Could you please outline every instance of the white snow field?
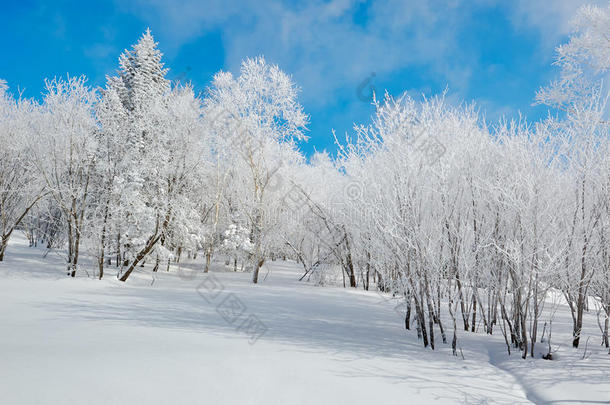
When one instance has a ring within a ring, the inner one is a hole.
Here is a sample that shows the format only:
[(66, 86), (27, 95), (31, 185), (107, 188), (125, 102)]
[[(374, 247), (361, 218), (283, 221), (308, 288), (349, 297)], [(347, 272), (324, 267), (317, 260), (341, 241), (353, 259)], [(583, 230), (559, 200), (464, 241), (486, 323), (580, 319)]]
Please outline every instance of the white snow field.
[[(557, 360), (521, 359), (518, 354), (508, 357), (499, 329), (493, 336), (460, 332), (458, 342), (465, 358), (452, 356), (450, 346), (437, 342), (437, 350), (424, 349), (414, 331), (405, 331), (401, 317), (393, 310), (395, 303), (373, 292), (333, 287), (316, 287), (297, 280), (301, 269), (292, 262), (274, 261), (265, 266), (258, 286), (250, 283), (250, 274), (216, 271), (207, 275), (197, 272), (193, 280), (175, 270), (156, 273), (154, 282), (149, 268), (142, 268), (125, 283), (116, 280), (113, 267), (102, 281), (87, 277), (83, 271), (75, 280), (64, 275), (62, 259), (53, 251), (43, 258), (45, 250), (29, 248), (20, 234), (15, 236), (0, 269), (0, 404), (334, 404), (515, 403), (590, 404), (610, 403), (610, 356), (599, 345), (600, 339), (593, 314), (587, 314), (583, 341), (590, 341), (577, 350), (570, 348), (570, 321), (567, 309), (560, 307), (552, 332)], [(245, 307), (240, 319), (255, 314), (268, 330), (251, 345), (252, 331), (229, 324), (215, 308), (225, 297), (237, 297)], [(222, 282), (222, 290), (209, 287)]]

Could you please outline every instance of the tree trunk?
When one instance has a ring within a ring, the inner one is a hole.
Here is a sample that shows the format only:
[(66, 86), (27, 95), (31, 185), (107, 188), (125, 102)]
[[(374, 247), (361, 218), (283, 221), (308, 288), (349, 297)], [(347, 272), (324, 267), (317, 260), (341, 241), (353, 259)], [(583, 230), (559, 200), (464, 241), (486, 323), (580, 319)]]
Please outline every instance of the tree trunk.
[(257, 260), (255, 264), (255, 266), (253, 270), (253, 276), (252, 280), (254, 284), (257, 284), (258, 282), (259, 271), (260, 269), (263, 265), (266, 259), (262, 258), (258, 260)]
[(120, 243), (121, 235), (119, 230), (117, 233), (117, 243), (116, 263), (116, 267), (119, 267), (121, 262), (121, 245)]
[(79, 227), (80, 226), (79, 221), (75, 219), (75, 229), (74, 242), (74, 246), (72, 254), (73, 254), (71, 266), (71, 277), (75, 277), (76, 272), (78, 263), (80, 246), (81, 235), (81, 231)]
[(153, 273), (158, 271), (160, 261), (159, 256), (157, 253), (156, 257), (155, 264), (152, 270)]
[(4, 256), (8, 243), (8, 238), (4, 235), (2, 235), (0, 242), (0, 262), (3, 261)]
[(586, 248), (586, 244), (583, 248), (581, 260), (581, 271), (578, 290), (577, 305), (576, 311), (577, 311), (576, 317), (573, 330), (573, 347), (578, 349), (582, 329), (584, 309), (587, 298), (585, 285), (586, 271), (585, 259), (587, 247)]
[(455, 274), (456, 284), (458, 288), (458, 294), (460, 301), (460, 307), (464, 326), (464, 330), (467, 331), (469, 330), (468, 314), (466, 311), (466, 306), (464, 301), (464, 297), (462, 285), (459, 274), (456, 267), (455, 272)]
[(411, 298), (410, 293), (407, 293), (405, 298), (406, 304), (405, 326), (406, 330), (410, 330), (411, 307)]
[[(473, 293), (472, 302), (473, 307), (472, 318), (471, 332), (475, 332), (476, 330), (476, 320), (477, 308), (477, 304), (476, 293)], [(473, 288), (477, 288), (475, 285)]]
[(604, 322), (604, 342), (603, 342), (606, 346), (606, 348), (610, 348), (610, 340), (608, 337), (608, 327), (610, 323), (610, 306), (609, 304), (606, 308), (606, 319)]
[(209, 271), (210, 266), (211, 262), (211, 248), (210, 246), (207, 250), (206, 248), (206, 258), (204, 270), (204, 273), (208, 273)]
[(107, 221), (109, 213), (109, 199), (107, 199), (106, 204), (104, 211), (104, 215), (102, 231), (100, 243), (100, 255), (98, 264), (99, 270), (99, 279), (101, 280), (103, 276), (104, 270), (104, 257), (105, 251), (106, 231)]
[(148, 242), (145, 246), (137, 255), (134, 261), (130, 265), (126, 272), (119, 280), (125, 282), (128, 278), (132, 272), (141, 260), (149, 253), (160, 238), (161, 235), (159, 235), (150, 238)]

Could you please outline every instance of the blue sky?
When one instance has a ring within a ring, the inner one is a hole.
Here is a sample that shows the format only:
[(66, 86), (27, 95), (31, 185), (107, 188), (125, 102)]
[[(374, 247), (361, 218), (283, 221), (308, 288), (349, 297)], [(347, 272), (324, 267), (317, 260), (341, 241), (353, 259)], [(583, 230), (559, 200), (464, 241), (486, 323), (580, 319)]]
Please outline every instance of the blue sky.
[(518, 117), (519, 111), (532, 121), (547, 115), (546, 106), (531, 106), (535, 91), (554, 77), (557, 71), (552, 67), (554, 47), (566, 40), (571, 16), (583, 2), (576, 0), (517, 0), (508, 2), (491, 0), (451, 1), (341, 0), (312, 1), (220, 0), (178, 0), (78, 2), (60, 1), (51, 2), (23, 0), (13, 3), (2, 1), (0, 17), (0, 75), (14, 91), (21, 89), (26, 97), (40, 97), (46, 77), (85, 74), (93, 86), (104, 85), (105, 75), (114, 73), (119, 54), (136, 41), (148, 26), (158, 42), (171, 78), (192, 81), (196, 89), (205, 90), (214, 73), (222, 69), (237, 72), (242, 58), (262, 55), (286, 71), (302, 89), (300, 100), (310, 117), (309, 142), (302, 147), (306, 152), (325, 149), (334, 151), (332, 129), (341, 137), (352, 128), (354, 122), (366, 123), (373, 109), (357, 92), (358, 86), (369, 77), (378, 94), (386, 90), (394, 96), (406, 91), (415, 98), (435, 95), (448, 88), (448, 101), (455, 103), (475, 101), (488, 120)]

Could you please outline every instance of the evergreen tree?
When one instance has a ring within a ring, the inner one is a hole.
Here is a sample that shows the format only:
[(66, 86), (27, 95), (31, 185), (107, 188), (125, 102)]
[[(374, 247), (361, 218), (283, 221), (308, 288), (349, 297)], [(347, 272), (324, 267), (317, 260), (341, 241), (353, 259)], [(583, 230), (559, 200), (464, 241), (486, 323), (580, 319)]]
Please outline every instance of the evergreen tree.
[[(158, 240), (159, 222), (166, 217), (164, 203), (159, 201), (167, 182), (160, 173), (159, 166), (165, 158), (160, 150), (164, 149), (169, 127), (169, 118), (167, 100), (171, 92), (170, 81), (166, 79), (167, 69), (163, 67), (162, 54), (158, 49), (151, 32), (148, 28), (138, 42), (120, 56), (117, 76), (108, 77), (107, 87), (104, 93), (104, 103), (111, 111), (106, 110), (106, 116), (126, 117), (126, 125), (116, 126), (105, 125), (104, 130), (110, 131), (116, 147), (123, 151), (119, 168), (119, 198), (116, 209), (110, 211), (115, 213), (115, 229), (117, 244), (117, 254), (123, 256), (122, 263), (131, 267), (141, 251), (153, 241)], [(152, 233), (155, 237), (149, 238)]]
[(131, 51), (125, 50), (119, 58), (119, 65), (118, 76), (109, 78), (110, 86), (116, 88), (125, 108), (130, 112), (142, 114), (150, 104), (164, 95), (170, 90), (170, 82), (165, 77), (168, 70), (161, 61), (163, 55), (157, 48), (157, 44), (148, 28), (138, 42), (132, 46)]

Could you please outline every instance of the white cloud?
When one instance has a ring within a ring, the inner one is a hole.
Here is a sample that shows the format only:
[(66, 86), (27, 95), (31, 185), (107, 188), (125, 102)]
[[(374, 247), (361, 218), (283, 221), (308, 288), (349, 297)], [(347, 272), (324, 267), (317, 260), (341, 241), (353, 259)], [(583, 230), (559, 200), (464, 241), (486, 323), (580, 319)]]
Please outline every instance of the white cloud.
[[(376, 0), (369, 3), (366, 24), (356, 24), (353, 17), (354, 11), (366, 0), (315, 0), (292, 5), (276, 0), (245, 0), (238, 2), (223, 0), (210, 0), (203, 4), (197, 0), (154, 0), (119, 6), (151, 22), (164, 38), (164, 51), (171, 56), (184, 44), (211, 30), (220, 30), (225, 50), (225, 67), (236, 72), (244, 57), (262, 55), (291, 74), (304, 90), (303, 99), (321, 106), (336, 99), (336, 94), (357, 85), (374, 71), (380, 79), (408, 66), (423, 66), (432, 74), (448, 84), (451, 91), (466, 93), (477, 60), (459, 61), (460, 49), (456, 33), (468, 26), (470, 3), (461, 0), (437, 1)], [(568, 23), (574, 12), (580, 6), (581, 0), (518, 0), (509, 6), (499, 0), (475, 0), (476, 5), (510, 7), (510, 19), (516, 29), (533, 29), (539, 31), (543, 41), (541, 53), (548, 59), (561, 37), (568, 32)], [(405, 89), (412, 86), (405, 83)]]
[[(410, 64), (431, 64), (431, 68), (454, 49), (451, 27), (437, 17), (438, 8), (433, 3), (415, 2), (411, 4), (398, 0), (374, 1), (369, 10), (369, 18), (364, 27), (354, 23), (352, 13), (362, 0), (313, 1), (301, 6), (292, 6), (276, 1), (244, 1), (237, 5), (224, 1), (211, 1), (204, 5), (197, 1), (183, 0), (172, 2), (156, 0), (145, 4), (136, 3), (122, 7), (150, 21), (158, 21), (167, 46), (175, 49), (164, 49), (170, 55), (185, 43), (209, 30), (221, 28), (226, 54), (226, 67), (236, 70), (244, 57), (262, 54), (292, 74), (300, 85), (321, 100), (331, 96), (337, 88), (356, 84), (372, 72), (382, 75)], [(439, 63), (438, 74), (443, 74), (451, 70)]]
[(545, 46), (556, 47), (562, 39), (570, 33), (571, 29), (570, 23), (579, 8), (586, 4), (605, 5), (608, 1), (596, 0), (538, 0), (534, 1), (530, 0), (516, 0), (514, 7), (514, 11), (512, 15), (512, 22), (517, 28), (524, 27), (533, 27), (540, 31)]

